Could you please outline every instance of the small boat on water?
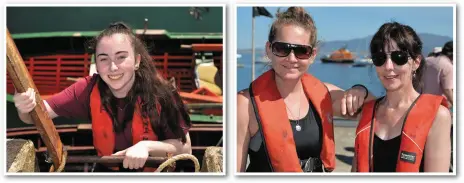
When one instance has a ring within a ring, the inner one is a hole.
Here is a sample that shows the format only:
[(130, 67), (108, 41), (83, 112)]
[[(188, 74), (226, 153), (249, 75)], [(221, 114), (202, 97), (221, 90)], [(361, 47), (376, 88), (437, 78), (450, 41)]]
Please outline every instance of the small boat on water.
[(266, 64), (270, 63), (270, 59), (265, 55), (262, 56), (256, 60), (256, 63), (261, 64)]
[(352, 67), (361, 67), (372, 66), (373, 64), (372, 59), (370, 58), (366, 58), (368, 57), (361, 59), (360, 60), (355, 62), (356, 63), (353, 63)]
[(358, 61), (365, 63), (372, 63), (372, 61), (373, 63), (372, 58), (370, 58), (366, 57), (366, 58), (361, 59)]
[(346, 49), (346, 46), (332, 52), (331, 54), (321, 58), (322, 63), (350, 63), (348, 64), (354, 63), (355, 59), (355, 55), (353, 53)]

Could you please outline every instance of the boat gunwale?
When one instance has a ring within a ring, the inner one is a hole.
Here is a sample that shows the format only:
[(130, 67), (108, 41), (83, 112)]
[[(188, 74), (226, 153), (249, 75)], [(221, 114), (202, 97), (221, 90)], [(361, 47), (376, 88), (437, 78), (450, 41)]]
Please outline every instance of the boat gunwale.
[[(142, 29), (133, 29), (133, 32), (138, 35), (153, 36), (160, 35), (164, 35), (172, 39), (223, 39), (223, 33), (206, 32), (202, 33), (194, 32), (170, 32), (166, 30), (162, 29), (147, 29), (148, 32), (154, 32), (151, 34), (143, 34), (144, 30)], [(13, 39), (24, 39), (43, 38), (66, 37), (93, 37), (98, 35), (101, 31), (57, 31), (53, 32), (40, 32), (20, 33), (16, 33), (12, 34)]]

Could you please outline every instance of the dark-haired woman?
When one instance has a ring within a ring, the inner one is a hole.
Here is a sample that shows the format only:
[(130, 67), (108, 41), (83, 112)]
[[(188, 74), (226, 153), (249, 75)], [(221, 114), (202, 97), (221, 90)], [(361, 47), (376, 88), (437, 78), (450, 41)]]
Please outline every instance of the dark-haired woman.
[[(277, 14), (277, 18), (272, 25), (266, 45), (266, 52), (271, 61), (272, 69), (264, 73), (251, 83), (249, 88), (239, 92), (237, 98), (237, 156), (237, 171), (260, 172), (332, 172), (335, 167), (335, 150), (332, 120), (333, 115), (340, 116), (345, 113), (354, 115), (358, 108), (362, 105), (368, 94), (366, 89), (358, 86), (346, 92), (331, 84), (322, 82), (307, 72), (308, 68), (314, 61), (317, 52), (316, 45), (317, 31), (312, 17), (301, 7), (291, 7), (285, 12)], [(248, 154), (250, 159), (248, 168), (246, 168)]]
[(393, 22), (382, 25), (372, 39), (370, 46), (370, 50), (373, 62), (376, 67), (377, 74), (386, 91), (385, 96), (367, 103), (363, 106), (360, 120), (357, 129), (355, 143), (355, 157), (352, 164), (352, 171), (359, 172), (448, 172), (450, 160), (450, 138), (451, 120), (450, 113), (445, 106), (447, 105), (446, 100), (441, 96), (419, 93), (421, 85), (421, 79), (424, 62), (422, 51), (422, 43), (415, 31), (409, 26)]
[[(121, 167), (110, 167), (99, 164), (99, 171), (152, 171), (154, 170), (143, 166), (149, 156), (165, 156), (171, 154), (191, 153), (191, 148), (189, 135), (190, 119), (176, 90), (158, 75), (151, 58), (143, 43), (134, 34), (131, 28), (123, 23), (114, 23), (100, 33), (94, 41), (96, 67), (98, 73), (81, 80), (43, 102), (51, 119), (59, 116), (88, 119), (92, 120), (93, 143), (99, 156), (106, 156), (113, 155), (126, 156)], [(31, 88), (27, 92), (14, 94), (14, 101), (21, 120), (28, 124), (32, 123), (29, 113), (35, 106), (35, 92)]]

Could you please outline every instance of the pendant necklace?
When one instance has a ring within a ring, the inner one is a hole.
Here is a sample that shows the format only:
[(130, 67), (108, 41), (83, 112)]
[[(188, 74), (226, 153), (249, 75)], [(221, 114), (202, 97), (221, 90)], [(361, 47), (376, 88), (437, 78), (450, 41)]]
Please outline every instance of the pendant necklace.
[[(299, 123), (300, 118), (301, 104), (301, 93), (299, 96), (299, 100), (298, 104), (299, 104), (298, 112), (298, 116), (296, 122), (297, 123), (295, 127), (296, 132), (297, 131), (301, 131), (302, 129), (302, 128)], [(284, 102), (287, 109), (290, 113), (290, 114), (293, 118), (295, 117), (292, 112), (288, 107), (286, 103)]]

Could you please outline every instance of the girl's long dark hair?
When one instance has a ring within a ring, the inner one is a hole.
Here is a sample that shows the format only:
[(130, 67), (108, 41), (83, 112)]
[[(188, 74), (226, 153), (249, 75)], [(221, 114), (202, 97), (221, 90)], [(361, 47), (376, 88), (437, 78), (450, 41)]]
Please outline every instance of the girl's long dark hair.
[[(133, 85), (126, 97), (126, 99), (129, 103), (127, 107), (134, 108), (136, 103), (140, 98), (141, 104), (140, 106), (142, 118), (147, 119), (160, 140), (165, 138), (165, 130), (173, 133), (176, 138), (181, 139), (184, 144), (186, 141), (186, 137), (181, 126), (181, 121), (184, 121), (186, 127), (190, 127), (191, 123), (186, 109), (176, 89), (165, 80), (157, 71), (154, 65), (152, 58), (146, 48), (145, 44), (138, 38), (134, 34), (129, 26), (122, 22), (118, 22), (112, 24), (104, 30), (91, 42), (94, 54), (99, 41), (103, 38), (115, 34), (125, 34), (131, 41), (134, 51), (134, 56), (141, 55), (139, 67), (135, 72), (135, 80)], [(113, 128), (117, 132), (122, 132), (126, 124), (117, 122), (115, 115), (109, 107), (114, 96), (104, 81), (98, 76), (98, 85), (101, 97), (102, 105), (113, 119)], [(161, 109), (159, 114), (157, 108), (157, 102)]]

